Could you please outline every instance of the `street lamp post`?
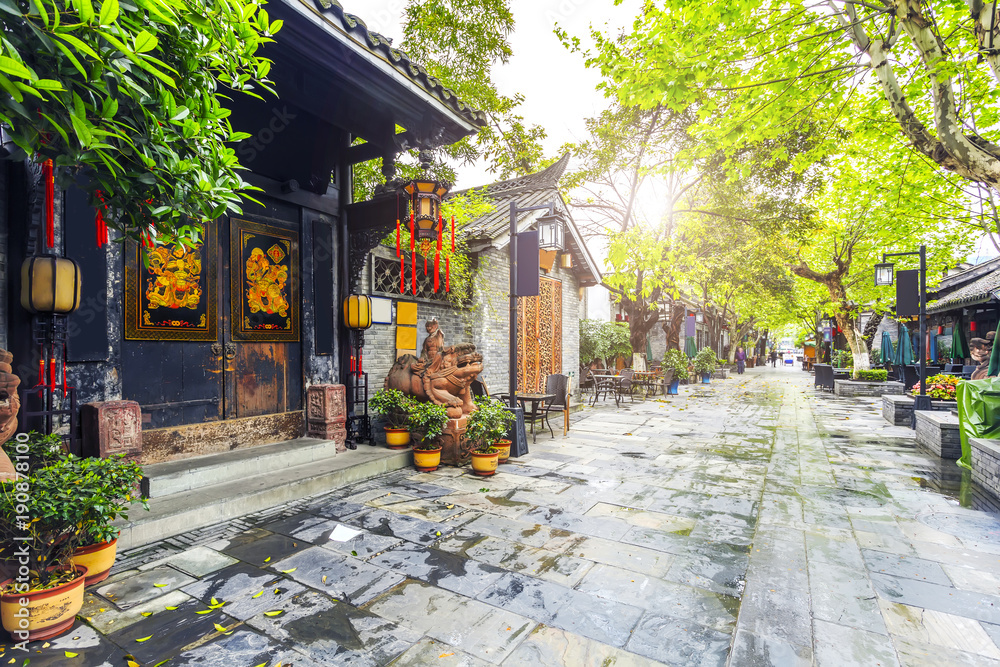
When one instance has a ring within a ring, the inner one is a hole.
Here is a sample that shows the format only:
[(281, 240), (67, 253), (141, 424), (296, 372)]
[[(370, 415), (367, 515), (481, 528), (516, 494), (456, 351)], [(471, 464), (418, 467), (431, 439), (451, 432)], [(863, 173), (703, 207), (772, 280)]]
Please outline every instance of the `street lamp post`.
[(914, 410), (931, 410), (931, 400), (926, 394), (926, 353), (925, 349), (926, 327), (926, 245), (920, 245), (918, 251), (883, 254), (883, 262), (876, 265), (875, 286), (882, 286), (893, 285), (893, 264), (887, 263), (887, 258), (892, 257), (918, 255), (920, 259), (919, 276), (919, 365), (920, 391), (919, 395), (914, 397)]
[(517, 245), (517, 214), (539, 210), (548, 210), (548, 216), (555, 216), (555, 203), (519, 208), (516, 201), (511, 201), (510, 206), (510, 245), (510, 280), (509, 325), (509, 402), (511, 410), (517, 407), (516, 393), (517, 371), (517, 264), (518, 260)]

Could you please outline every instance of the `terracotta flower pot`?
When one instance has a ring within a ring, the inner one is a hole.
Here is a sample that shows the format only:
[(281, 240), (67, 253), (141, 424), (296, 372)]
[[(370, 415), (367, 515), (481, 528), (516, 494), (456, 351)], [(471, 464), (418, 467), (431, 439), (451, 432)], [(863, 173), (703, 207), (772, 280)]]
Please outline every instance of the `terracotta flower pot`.
[(404, 449), (410, 445), (410, 433), (408, 429), (397, 429), (386, 426), (384, 428), (386, 435), (386, 440), (387, 446), (391, 449)]
[(474, 474), (481, 476), (491, 476), (495, 474), (498, 463), (499, 452), (490, 453), (488, 454), (474, 451), (471, 453), (472, 459), (472, 466)]
[(86, 578), (86, 586), (101, 582), (107, 578), (116, 558), (117, 539), (111, 541), (77, 548), (74, 552), (72, 559), (73, 565), (82, 565), (88, 568), (88, 574)]
[[(15, 634), (26, 630), (28, 641), (45, 640), (61, 635), (73, 627), (76, 615), (82, 608), (87, 567), (83, 566), (75, 566), (78, 576), (72, 581), (50, 589), (0, 595), (0, 619), (5, 630), (18, 642), (23, 641), (23, 635)], [(10, 579), (0, 583), (0, 588), (14, 581)], [(26, 608), (27, 616), (23, 615)]]
[(437, 469), (440, 465), (441, 451), (440, 447), (433, 450), (413, 449), (414, 465), (417, 470), (421, 472), (430, 472)]
[(498, 450), (498, 463), (506, 463), (509, 458), (511, 446), (512, 444), (510, 440), (500, 440), (493, 443), (492, 447)]

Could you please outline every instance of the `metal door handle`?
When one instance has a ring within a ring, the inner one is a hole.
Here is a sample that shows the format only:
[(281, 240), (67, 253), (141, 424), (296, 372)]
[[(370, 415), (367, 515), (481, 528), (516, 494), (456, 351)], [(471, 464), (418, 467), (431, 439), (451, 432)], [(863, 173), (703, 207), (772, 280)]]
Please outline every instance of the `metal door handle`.
[(215, 342), (217, 343), (213, 343), (210, 349), (212, 354), (217, 357), (222, 355), (223, 349), (221, 343)]
[(229, 342), (225, 344), (225, 354), (227, 360), (231, 360), (236, 357), (237, 351), (237, 346), (233, 343)]

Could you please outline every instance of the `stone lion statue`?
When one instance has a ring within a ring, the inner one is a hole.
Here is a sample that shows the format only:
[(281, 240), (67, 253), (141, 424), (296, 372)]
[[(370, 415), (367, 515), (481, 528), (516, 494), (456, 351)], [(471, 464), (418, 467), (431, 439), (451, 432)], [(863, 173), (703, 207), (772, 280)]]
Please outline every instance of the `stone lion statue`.
[[(10, 352), (0, 349), (0, 446), (7, 442), (16, 432), (18, 425), (18, 413), (20, 406), (20, 397), (17, 389), (21, 379), (13, 374), (11, 363), (13, 358)], [(4, 451), (0, 448), (0, 481), (16, 478), (15, 470), (11, 461)]]
[(482, 355), (476, 352), (475, 344), (465, 343), (445, 347), (444, 336), (436, 320), (429, 320), (426, 326), (428, 335), (423, 344), (420, 358), (407, 354), (398, 358), (386, 377), (385, 386), (433, 403), (447, 406), (449, 418), (457, 419), (476, 410), (470, 389), (471, 383), (483, 369)]

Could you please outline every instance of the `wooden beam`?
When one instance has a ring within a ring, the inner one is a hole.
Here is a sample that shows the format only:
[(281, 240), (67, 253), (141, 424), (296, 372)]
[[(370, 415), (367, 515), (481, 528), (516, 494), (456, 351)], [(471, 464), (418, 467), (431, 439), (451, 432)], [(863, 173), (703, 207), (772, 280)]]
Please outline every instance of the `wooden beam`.
[(415, 138), (409, 131), (393, 135), (391, 140), (392, 146), (388, 148), (371, 141), (348, 148), (347, 162), (352, 165), (389, 155), (395, 155), (409, 147), (416, 146)]

